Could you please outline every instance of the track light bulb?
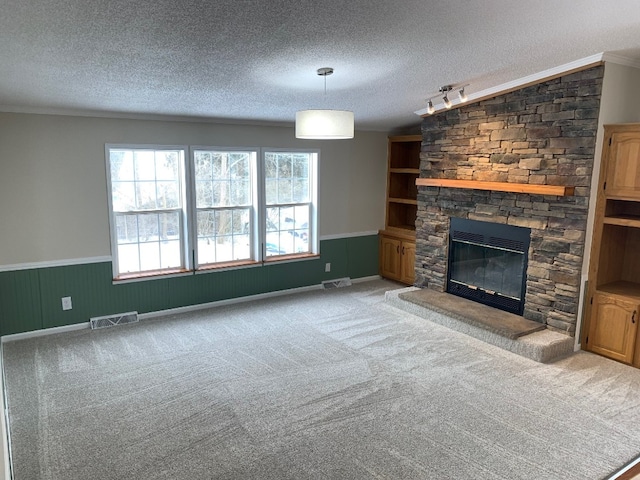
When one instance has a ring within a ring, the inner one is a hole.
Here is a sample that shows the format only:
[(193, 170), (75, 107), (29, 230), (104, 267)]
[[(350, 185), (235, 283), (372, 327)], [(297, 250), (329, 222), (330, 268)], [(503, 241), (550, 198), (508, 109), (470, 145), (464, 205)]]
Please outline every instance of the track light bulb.
[(459, 95), (460, 101), (463, 103), (467, 101), (468, 99), (468, 98), (464, 90), (464, 87), (460, 89), (458, 93)]
[(452, 103), (451, 102), (448, 98), (446, 94), (443, 97), (444, 106), (448, 109), (449, 109), (452, 107)]
[(427, 113), (430, 115), (434, 113), (435, 112), (435, 108), (431, 99), (429, 99), (428, 102), (427, 109)]

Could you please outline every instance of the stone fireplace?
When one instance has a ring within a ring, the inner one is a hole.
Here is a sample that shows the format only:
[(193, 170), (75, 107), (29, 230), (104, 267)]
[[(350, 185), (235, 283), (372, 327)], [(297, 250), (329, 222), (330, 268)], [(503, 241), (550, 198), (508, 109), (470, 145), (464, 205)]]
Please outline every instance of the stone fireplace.
[(528, 250), (530, 242), (530, 229), (516, 226), (452, 217), (450, 221), (447, 278), (447, 292), (485, 304), (505, 311), (522, 315), (526, 288), (526, 275), (528, 260)]
[(416, 226), (416, 286), (445, 291), (450, 287), (446, 277), (449, 271), (450, 227), (452, 219), (465, 219), (530, 229), (530, 240), (526, 254), (527, 263), (522, 314), (525, 318), (543, 323), (549, 328), (574, 336), (576, 328), (588, 208), (604, 66), (600, 65), (496, 97), (423, 118), (422, 127), (423, 143), (421, 153), (420, 178), (451, 179), (535, 185), (558, 185), (575, 187), (572, 195), (560, 196), (467, 188), (419, 187)]

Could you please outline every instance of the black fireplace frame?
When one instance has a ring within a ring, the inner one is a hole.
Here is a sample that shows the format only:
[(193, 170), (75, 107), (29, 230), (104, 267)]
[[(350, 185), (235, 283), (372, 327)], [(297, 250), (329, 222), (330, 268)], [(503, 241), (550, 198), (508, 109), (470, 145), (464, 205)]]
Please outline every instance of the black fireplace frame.
[[(528, 254), (531, 236), (531, 229), (523, 227), (473, 220), (464, 218), (450, 217), (449, 246), (447, 265), (447, 277), (446, 292), (519, 315), (523, 316), (526, 292), (526, 282), (528, 262)], [(469, 243), (487, 248), (500, 249), (522, 254), (523, 262), (523, 269), (520, 300), (499, 293), (468, 285), (451, 280), (454, 241)]]

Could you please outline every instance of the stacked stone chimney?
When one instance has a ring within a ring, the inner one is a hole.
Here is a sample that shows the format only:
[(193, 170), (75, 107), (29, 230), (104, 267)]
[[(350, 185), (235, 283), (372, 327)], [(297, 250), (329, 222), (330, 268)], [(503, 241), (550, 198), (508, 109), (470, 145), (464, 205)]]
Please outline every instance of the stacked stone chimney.
[(550, 328), (574, 336), (576, 327), (591, 180), (594, 158), (604, 66), (597, 66), (493, 98), (423, 118), (422, 127), (421, 177), (519, 183), (575, 186), (575, 195), (563, 197), (453, 188), (420, 187), (418, 194), (416, 272), (416, 286), (445, 291), (448, 245), (449, 217), (456, 217), (528, 227), (531, 232), (524, 317), (544, 323)]

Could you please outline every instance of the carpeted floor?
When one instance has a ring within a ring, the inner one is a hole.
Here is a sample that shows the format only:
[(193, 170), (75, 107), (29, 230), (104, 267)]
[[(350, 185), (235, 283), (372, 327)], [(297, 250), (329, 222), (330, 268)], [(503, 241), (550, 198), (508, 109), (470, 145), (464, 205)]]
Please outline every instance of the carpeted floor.
[(604, 478), (640, 453), (640, 371), (583, 351), (550, 365), (536, 363), (385, 305), (383, 292), (399, 285), (381, 280), (330, 290), (320, 290), (95, 331), (88, 330), (6, 343), (4, 353), (15, 480), (216, 479), (537, 479), (597, 479)]

